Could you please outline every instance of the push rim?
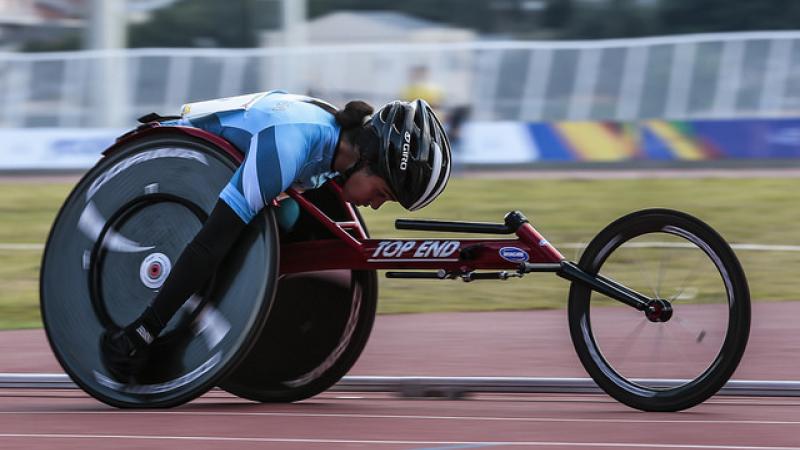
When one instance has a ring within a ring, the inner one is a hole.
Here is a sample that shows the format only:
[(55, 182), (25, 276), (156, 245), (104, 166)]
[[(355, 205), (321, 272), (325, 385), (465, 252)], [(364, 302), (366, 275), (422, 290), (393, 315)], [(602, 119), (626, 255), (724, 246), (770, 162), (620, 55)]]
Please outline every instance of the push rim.
[[(121, 385), (106, 375), (99, 361), (98, 341), (105, 319), (115, 323), (127, 319), (107, 312), (107, 318), (101, 319), (90, 293), (93, 283), (89, 269), (99, 261), (112, 256), (94, 250), (98, 237), (107, 243), (112, 232), (105, 233), (107, 221), (126, 205), (139, 205), (138, 214), (159, 207), (179, 212), (199, 228), (199, 217), (210, 211), (236, 167), (235, 162), (218, 148), (202, 140), (164, 129), (156, 134), (130, 142), (102, 160), (78, 184), (62, 207), (50, 234), (43, 258), (41, 282), (41, 307), (46, 333), (52, 349), (63, 368), (80, 387), (99, 400), (117, 407), (169, 407), (188, 401), (208, 390), (239, 363), (257, 338), (270, 307), (276, 283), (278, 252), (276, 225), (271, 211), (257, 217), (242, 235), (240, 243), (226, 260), (230, 270), (219, 273), (201, 297), (214, 299), (213, 304), (195, 296), (184, 305), (187, 311), (203, 312), (174, 319), (173, 333), (165, 334), (153, 348), (154, 357), (187, 367), (176, 369), (169, 364), (157, 370), (148, 371), (137, 385)], [(178, 255), (145, 243), (146, 249), (124, 269), (127, 276), (138, 283), (145, 255), (166, 254), (171, 261)], [(124, 301), (109, 301), (109, 290), (105, 289), (101, 304), (107, 307)], [(218, 333), (220, 320), (227, 321), (230, 333)], [(188, 230), (181, 245), (186, 244), (197, 230)], [(129, 240), (113, 238), (115, 245), (130, 245)], [(100, 287), (109, 274), (100, 267)], [(169, 195), (189, 200), (185, 202), (170, 200)], [(87, 232), (74, 232), (82, 222)], [(94, 211), (86, 206), (88, 197), (94, 205)], [(193, 205), (197, 205), (204, 213), (198, 215)], [(173, 357), (179, 347), (183, 357)], [(254, 302), (241, 302), (241, 298), (252, 298)], [(135, 219), (129, 218), (116, 223), (129, 223)]]

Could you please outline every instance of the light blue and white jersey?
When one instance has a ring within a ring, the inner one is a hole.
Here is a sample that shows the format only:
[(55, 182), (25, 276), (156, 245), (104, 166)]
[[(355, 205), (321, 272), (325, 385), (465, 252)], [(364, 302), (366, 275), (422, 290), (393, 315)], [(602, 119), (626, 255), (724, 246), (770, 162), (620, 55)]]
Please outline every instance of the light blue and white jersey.
[(248, 97), (251, 103), (236, 108), (197, 115), (187, 115), (188, 107), (184, 106), (184, 118), (163, 123), (163, 125), (179, 125), (196, 127), (220, 136), (228, 141), (246, 154), (245, 160), (235, 173), (220, 195), (221, 199), (227, 203), (245, 223), (249, 223), (255, 215), (267, 204), (288, 188), (309, 189), (317, 188), (338, 174), (331, 167), (340, 132), (340, 127), (331, 113), (308, 101), (308, 97), (289, 94), (283, 91), (271, 91)]

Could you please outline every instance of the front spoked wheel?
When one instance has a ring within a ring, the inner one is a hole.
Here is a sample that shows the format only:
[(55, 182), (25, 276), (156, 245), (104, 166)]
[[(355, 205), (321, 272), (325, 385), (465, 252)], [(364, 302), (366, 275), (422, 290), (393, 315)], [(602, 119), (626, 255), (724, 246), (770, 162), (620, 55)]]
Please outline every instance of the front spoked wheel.
[(608, 226), (590, 243), (579, 262), (580, 268), (590, 274), (600, 274), (653, 299), (649, 314), (593, 291), (584, 284), (573, 282), (570, 289), (568, 309), (571, 337), (579, 358), (590, 375), (603, 390), (622, 403), (646, 411), (677, 411), (697, 405), (716, 393), (728, 380), (738, 365), (748, 340), (750, 321), (749, 291), (743, 270), (731, 248), (710, 226), (687, 214), (665, 209), (638, 211), (623, 217)]

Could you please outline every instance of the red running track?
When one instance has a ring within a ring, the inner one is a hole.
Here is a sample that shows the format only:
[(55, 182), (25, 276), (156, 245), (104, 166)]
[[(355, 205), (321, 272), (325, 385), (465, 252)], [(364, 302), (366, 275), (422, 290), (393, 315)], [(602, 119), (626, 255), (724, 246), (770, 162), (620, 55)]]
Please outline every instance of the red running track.
[(260, 448), (283, 449), (438, 449), (487, 448), (596, 449), (600, 448), (667, 449), (781, 449), (800, 448), (800, 418), (797, 413), (800, 401), (787, 399), (717, 398), (691, 410), (679, 413), (644, 413), (632, 410), (604, 396), (482, 396), (467, 400), (403, 400), (383, 395), (336, 395), (329, 393), (295, 404), (255, 404), (215, 391), (187, 405), (167, 410), (116, 410), (101, 404), (78, 392), (7, 392), (0, 392), (0, 447), (11, 449), (134, 449), (241, 449)]
[[(681, 414), (643, 413), (630, 409), (603, 395), (539, 395), (479, 396), (466, 400), (408, 400), (380, 394), (326, 394), (295, 404), (256, 404), (215, 391), (187, 405), (169, 410), (125, 411), (112, 409), (77, 391), (0, 390), (0, 448), (118, 449), (141, 448), (243, 449), (248, 448), (314, 449), (363, 448), (373, 449), (551, 448), (767, 449), (800, 448), (800, 399), (718, 397)], [(543, 311), (379, 316), (370, 343), (351, 375), (511, 376), (586, 377), (570, 344), (564, 311)], [(754, 304), (750, 345), (735, 379), (800, 379), (800, 347), (796, 323), (800, 302)], [(0, 372), (59, 372), (41, 330), (0, 332)]]

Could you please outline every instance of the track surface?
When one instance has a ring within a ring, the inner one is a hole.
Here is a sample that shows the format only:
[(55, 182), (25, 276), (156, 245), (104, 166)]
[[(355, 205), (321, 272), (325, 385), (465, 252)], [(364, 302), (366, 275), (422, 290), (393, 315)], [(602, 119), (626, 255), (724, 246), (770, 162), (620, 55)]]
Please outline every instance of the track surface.
[[(554, 395), (477, 396), (467, 400), (405, 400), (382, 394), (326, 394), (295, 404), (255, 404), (215, 390), (185, 406), (168, 410), (124, 411), (104, 406), (80, 391), (0, 390), (0, 449), (244, 449), (259, 448), (294, 449), (391, 449), (442, 450), (476, 448), (593, 449), (614, 448), (651, 449), (800, 449), (800, 399), (776, 398), (715, 398), (691, 410), (672, 414), (641, 413), (630, 409), (605, 396), (585, 395), (576, 396)], [(585, 377), (569, 341), (565, 311), (481, 313), (379, 316), (368, 347), (351, 375), (510, 376)], [(800, 380), (800, 342), (796, 318), (800, 315), (799, 303), (755, 304), (753, 314), (753, 328), (747, 353), (734, 379)], [(765, 176), (800, 177), (800, 168), (776, 169), (741, 170), (608, 170), (499, 172), (503, 177), (569, 178), (720, 177)], [(61, 372), (40, 330), (0, 332), (0, 372)], [(0, 182), (76, 182), (79, 175), (0, 175)], [(469, 173), (477, 177), (499, 176), (497, 172)]]
[[(577, 358), (570, 340), (565, 310), (479, 313), (445, 313), (378, 316), (366, 349), (349, 375), (420, 376), (517, 376), (540, 377), (587, 377)], [(754, 380), (800, 380), (800, 343), (798, 321), (800, 314), (800, 302), (757, 303), (753, 304), (752, 328), (747, 350), (734, 378)], [(42, 330), (0, 331), (0, 372), (62, 372), (53, 356)]]
[(796, 448), (800, 443), (797, 436), (799, 400), (730, 398), (712, 400), (690, 411), (674, 414), (639, 413), (601, 396), (548, 396), (481, 397), (465, 401), (425, 400), (400, 400), (382, 395), (338, 396), (327, 394), (297, 404), (265, 405), (246, 402), (215, 391), (186, 406), (169, 410), (135, 411), (112, 410), (76, 392), (35, 392), (23, 397), (3, 397), (0, 409), (0, 447), (5, 448), (36, 449), (139, 448), (245, 449), (254, 448), (305, 449), (357, 448), (376, 449), (555, 448), (587, 449), (600, 448), (753, 449), (776, 448)]
[[(243, 449), (248, 448), (311, 449), (367, 448), (373, 449), (555, 448), (800, 449), (800, 399), (717, 397), (689, 411), (670, 414), (640, 413), (599, 395), (483, 395), (464, 400), (426, 399), (401, 399), (388, 394), (353, 394), (329, 393), (295, 404), (254, 404), (215, 390), (188, 405), (168, 410), (124, 411), (107, 407), (79, 391), (0, 390), (0, 448), (118, 449), (141, 448)], [(379, 316), (370, 343), (351, 375), (512, 376), (585, 377), (569, 341), (565, 311), (540, 311)], [(797, 380), (800, 373), (800, 349), (795, 318), (800, 312), (800, 302), (754, 304), (751, 342), (735, 379)], [(0, 332), (0, 372), (59, 372), (59, 367), (51, 355), (41, 330)]]

